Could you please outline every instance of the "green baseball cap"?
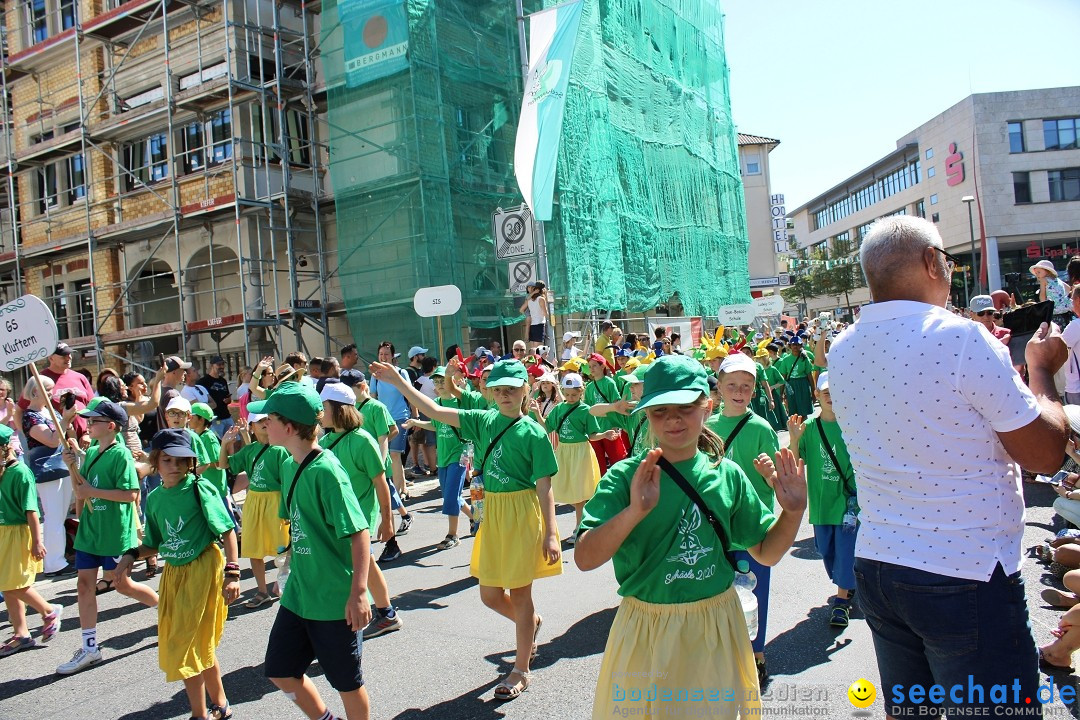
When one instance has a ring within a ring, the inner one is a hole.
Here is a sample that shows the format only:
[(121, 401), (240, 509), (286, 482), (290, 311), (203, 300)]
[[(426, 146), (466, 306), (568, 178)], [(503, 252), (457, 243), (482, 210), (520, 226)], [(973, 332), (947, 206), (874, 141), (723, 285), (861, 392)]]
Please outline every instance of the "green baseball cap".
[(211, 423), (214, 419), (214, 415), (212, 410), (208, 404), (200, 402), (192, 404), (191, 414), (199, 417)]
[(487, 387), (497, 387), (501, 386), (512, 387), (523, 387), (528, 381), (528, 373), (524, 364), (516, 360), (504, 360), (495, 363), (492, 367), (491, 372), (486, 382)]
[(688, 405), (700, 399), (702, 395), (709, 397), (709, 388), (706, 371), (700, 363), (691, 357), (682, 355), (666, 355), (650, 364), (644, 379), (643, 397), (635, 409), (635, 413), (647, 408), (660, 405)]
[(431, 374), (432, 377), (445, 377), (446, 373), (446, 366), (438, 366)]
[(102, 396), (94, 396), (86, 405), (84, 411), (94, 411), (99, 403), (103, 402), (106, 399)]
[(286, 383), (279, 386), (270, 398), (263, 401), (250, 403), (247, 408), (250, 414), (276, 414), (296, 423), (304, 425), (317, 425), (323, 412), (322, 402), (317, 392), (312, 387), (298, 383)]
[(9, 426), (0, 424), (0, 445), (6, 446), (10, 443), (10, 439), (14, 434), (14, 430)]

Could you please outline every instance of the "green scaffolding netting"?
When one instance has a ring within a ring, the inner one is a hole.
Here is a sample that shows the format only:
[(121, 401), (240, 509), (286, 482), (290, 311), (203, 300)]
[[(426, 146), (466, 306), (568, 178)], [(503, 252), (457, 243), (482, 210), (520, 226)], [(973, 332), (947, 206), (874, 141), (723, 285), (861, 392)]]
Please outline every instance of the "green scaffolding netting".
[[(464, 304), (458, 315), (442, 319), (447, 343), (499, 336), (489, 329), (520, 321), (521, 296), (510, 296), (506, 263), (495, 260), (491, 213), (521, 204), (512, 163), (522, 84), (515, 0), (336, 0), (323, 5), (321, 50), (327, 85), (331, 183), (335, 194), (340, 277), (351, 329), (358, 343), (368, 350), (384, 337), (400, 345), (435, 342), (435, 322), (416, 318), (411, 297), (420, 287), (453, 284), (462, 289)], [(550, 281), (562, 313), (598, 309), (649, 310), (677, 295), (687, 314), (713, 315), (719, 306), (749, 299), (745, 221), (734, 127), (731, 121), (721, 13), (715, 0), (587, 0), (571, 79), (560, 156), (554, 221), (547, 223)], [(528, 0), (526, 13), (557, 4), (554, 0)]]

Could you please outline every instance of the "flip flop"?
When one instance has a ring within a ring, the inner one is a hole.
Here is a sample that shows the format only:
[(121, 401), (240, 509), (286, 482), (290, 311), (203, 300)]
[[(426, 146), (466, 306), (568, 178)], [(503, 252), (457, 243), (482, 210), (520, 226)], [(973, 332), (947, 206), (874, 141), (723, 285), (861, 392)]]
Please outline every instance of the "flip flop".
[(1075, 672), (1075, 668), (1071, 666), (1061, 666), (1051, 663), (1045, 659), (1042, 648), (1038, 648), (1039, 666), (1041, 671), (1051, 674), (1071, 674)]

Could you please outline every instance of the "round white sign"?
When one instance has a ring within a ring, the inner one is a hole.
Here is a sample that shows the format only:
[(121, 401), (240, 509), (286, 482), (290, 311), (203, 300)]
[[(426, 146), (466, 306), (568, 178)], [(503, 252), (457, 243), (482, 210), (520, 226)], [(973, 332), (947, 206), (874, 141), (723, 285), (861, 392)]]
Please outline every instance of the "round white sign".
[(451, 315), (458, 312), (462, 304), (462, 297), (459, 287), (452, 285), (445, 285), (418, 289), (414, 296), (414, 311), (421, 317), (434, 317)]
[(0, 306), (0, 325), (3, 329), (4, 334), (0, 344), (0, 367), (7, 371), (11, 371), (48, 357), (56, 348), (59, 341), (57, 325), (48, 306), (35, 295), (24, 295), (9, 303)]

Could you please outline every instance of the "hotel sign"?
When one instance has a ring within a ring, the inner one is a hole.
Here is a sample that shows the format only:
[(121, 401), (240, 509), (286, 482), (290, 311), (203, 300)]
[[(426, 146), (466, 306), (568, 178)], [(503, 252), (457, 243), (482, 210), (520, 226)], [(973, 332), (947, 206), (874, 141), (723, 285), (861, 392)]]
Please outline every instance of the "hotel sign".
[(775, 194), (770, 196), (771, 214), (771, 227), (774, 245), (774, 252), (778, 255), (786, 255), (790, 253), (789, 241), (787, 229), (785, 198), (783, 194)]

